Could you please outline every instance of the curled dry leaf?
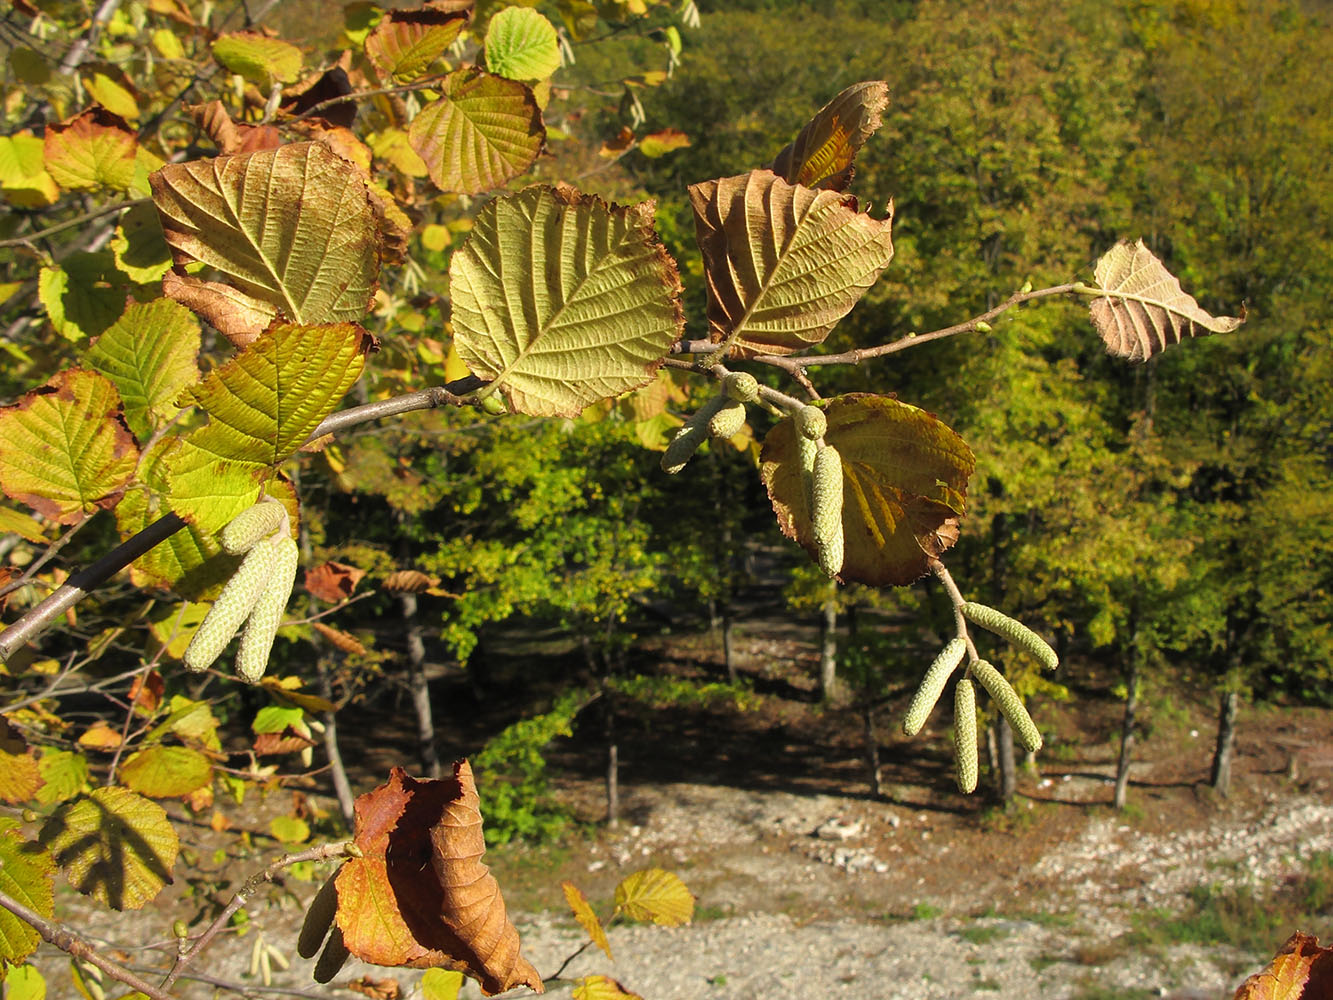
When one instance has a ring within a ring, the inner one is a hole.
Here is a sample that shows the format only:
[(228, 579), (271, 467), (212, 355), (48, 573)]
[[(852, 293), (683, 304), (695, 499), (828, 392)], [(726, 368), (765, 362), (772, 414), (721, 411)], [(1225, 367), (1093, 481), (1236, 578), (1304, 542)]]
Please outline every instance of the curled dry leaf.
[(1333, 949), (1319, 946), (1317, 937), (1297, 931), (1285, 942), (1267, 968), (1244, 981), (1234, 995), (1233, 1000), (1322, 1000), (1333, 995)]
[(769, 168), (789, 183), (841, 191), (846, 189), (853, 175), (853, 161), (856, 153), (865, 142), (882, 124), (881, 114), (889, 102), (888, 84), (883, 81), (865, 81), (846, 88), (816, 114), (791, 144), (782, 150)]
[(364, 655), (367, 651), (365, 646), (354, 636), (348, 633), (329, 626), (321, 622), (316, 622), (312, 625), (318, 633), (327, 639), (336, 648), (345, 653), (353, 655)]
[(544, 987), (535, 968), (520, 955), (518, 933), (509, 921), (498, 884), (482, 861), (484, 846), (479, 800), (469, 764), (460, 760), (451, 779), (414, 779), (399, 768), (392, 769), (389, 782), (357, 799), (355, 843), (364, 856), (347, 861), (337, 875), (337, 925), (346, 949), (358, 959), (378, 965), (453, 969), (478, 980), (485, 995), (492, 995), (524, 984), (541, 993)]
[(337, 603), (347, 599), (352, 595), (358, 582), (365, 575), (365, 571), (354, 566), (334, 561), (330, 561), (307, 570), (304, 579), (304, 586), (311, 595), (329, 603)]
[(1192, 296), (1184, 292), (1177, 278), (1139, 240), (1132, 244), (1121, 240), (1098, 260), (1095, 271), (1097, 286), (1109, 294), (1090, 303), (1091, 320), (1111, 354), (1131, 360), (1145, 360), (1188, 337), (1233, 332), (1245, 321), (1244, 308), (1239, 317), (1216, 317), (1203, 310)]
[(384, 581), (382, 585), (384, 590), (396, 593), (418, 593), (423, 592), (436, 585), (436, 580), (419, 571), (413, 570), (401, 570), (390, 574)]
[(233, 121), (220, 99), (187, 108), (196, 124), (213, 142), (222, 154), (229, 155), (276, 148), (282, 144), (281, 133), (274, 126), (257, 126)]

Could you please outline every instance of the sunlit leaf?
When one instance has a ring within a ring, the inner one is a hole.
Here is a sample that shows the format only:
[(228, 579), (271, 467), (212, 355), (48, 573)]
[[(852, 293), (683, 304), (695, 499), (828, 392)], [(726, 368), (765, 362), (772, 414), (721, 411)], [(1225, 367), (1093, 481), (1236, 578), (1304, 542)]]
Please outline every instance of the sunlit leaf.
[(614, 960), (603, 925), (583, 892), (570, 881), (562, 881), (561, 887), (575, 918), (588, 934), (591, 941), (605, 953), (609, 959)]
[(427, 970), (423, 973), (420, 983), (423, 1000), (456, 1000), (465, 977), (459, 972), (436, 968)]
[[(0, 891), (47, 918), (53, 916), (53, 874), (55, 866), (49, 854), (34, 843), (25, 842), (16, 819), (0, 816)], [(0, 907), (0, 967), (5, 962), (19, 963), (35, 950), (41, 939), (35, 929), (6, 910)]]
[(75, 889), (117, 910), (138, 909), (156, 897), (164, 885), (169, 883), (179, 847), (177, 836), (161, 807), (124, 787), (103, 787), (56, 810), (42, 828), (40, 839)]
[(816, 114), (792, 143), (781, 151), (770, 166), (771, 170), (789, 183), (840, 191), (846, 189), (851, 180), (855, 154), (865, 142), (882, 124), (881, 114), (889, 102), (888, 85), (882, 81), (865, 81), (845, 89)]
[(347, 861), (337, 875), (337, 922), (346, 948), (356, 957), (378, 965), (450, 968), (477, 979), (488, 996), (523, 984), (541, 992), (541, 981), (535, 969), (520, 954), (518, 933), (509, 922), (498, 885), (481, 860), (485, 849), (478, 798), (470, 767), (465, 760), (455, 764), (452, 779), (416, 780), (395, 767), (388, 783), (357, 799), (355, 842), (364, 856)]
[[(376, 286), (381, 247), (378, 227), (363, 174), (320, 142), (305, 142), (259, 152), (165, 166), (152, 176), (153, 197), (178, 268), (165, 276), (163, 291), (201, 314), (239, 346), (254, 339), (278, 316), (303, 324), (355, 322), (364, 316)], [(228, 284), (184, 275), (183, 266), (195, 259), (222, 273)]]
[(10, 136), (0, 136), (0, 187), (7, 202), (21, 208), (43, 208), (53, 203), (60, 197), (60, 189), (45, 168), (43, 139), (24, 131)]
[(220, 35), (212, 44), (213, 57), (226, 69), (241, 76), (266, 92), (275, 83), (293, 83), (299, 77), (302, 66), (302, 55), (300, 49), (288, 42), (250, 30)]
[(143, 795), (155, 798), (184, 796), (212, 782), (213, 768), (207, 757), (197, 751), (187, 747), (157, 745), (145, 748), (131, 755), (121, 766), (119, 774), (126, 786)]
[(88, 778), (88, 760), (86, 755), (69, 750), (45, 748), (39, 762), (40, 771), (43, 783), (36, 795), (36, 800), (46, 806), (75, 797), (84, 789)]
[(16, 405), (0, 409), (0, 439), (6, 444), (0, 451), (0, 486), (7, 495), (25, 504), (42, 515), (63, 524), (72, 524), (101, 507), (111, 507), (134, 473), (139, 454), (132, 435), (119, 415), (120, 399), (113, 383), (98, 373), (80, 369), (68, 369), (55, 375), (45, 386), (25, 394)]
[(1317, 937), (1297, 931), (1283, 945), (1267, 968), (1245, 980), (1235, 993), (1234, 1000), (1311, 1000), (1333, 996), (1333, 949), (1319, 946)]
[(468, 19), (470, 12), (441, 10), (428, 4), (422, 8), (388, 11), (365, 40), (365, 53), (383, 79), (406, 82), (421, 76), (444, 52), (453, 42)]
[(388, 164), (407, 177), (428, 177), (429, 172), (424, 162), (410, 143), (407, 132), (397, 128), (388, 128), (367, 137), (367, 141), (375, 158)]
[(165, 242), (157, 212), (151, 204), (144, 203), (132, 206), (121, 218), (110, 246), (113, 252), (116, 267), (132, 281), (139, 284), (150, 284), (161, 280), (172, 264), (170, 249)]
[(373, 339), (355, 323), (306, 326), (278, 323), (190, 391), (194, 399), (210, 416), (209, 424), (190, 433), (170, 454), (171, 504), (178, 514), (207, 533), (216, 531), (258, 499), (260, 483), (272, 468), (295, 452), (359, 377)]
[[(46, 1000), (47, 990), (45, 979), (37, 967), (29, 963), (5, 970), (5, 1000)], [(4, 938), (4, 929), (0, 927), (0, 957), (4, 957), (7, 950)], [(6, 912), (3, 916), (16, 919)]]
[(617, 885), (614, 898), (616, 910), (632, 920), (650, 922), (664, 926), (679, 926), (690, 922), (693, 916), (694, 898), (680, 878), (673, 873), (660, 868), (650, 868), (631, 874)]
[(413, 120), (409, 128), (409, 142), (426, 164), (433, 183), (443, 191), (473, 195), (498, 188), (528, 169), (543, 148), (545, 132), (541, 113), (530, 89), (520, 82), (497, 77), (472, 67), (449, 74), (441, 84), (441, 97), (427, 106)]
[(136, 121), (140, 116), (140, 98), (129, 78), (124, 71), (107, 63), (85, 63), (81, 69), (81, 78), (84, 88), (92, 99), (108, 111), (130, 122)]
[(665, 130), (645, 135), (640, 141), (639, 148), (641, 153), (648, 158), (658, 158), (679, 149), (689, 147), (691, 143), (688, 135), (678, 130), (669, 128)]
[(1091, 319), (1111, 354), (1131, 360), (1145, 360), (1186, 338), (1234, 331), (1245, 321), (1244, 310), (1239, 317), (1215, 317), (1200, 308), (1194, 298), (1183, 291), (1179, 282), (1139, 239), (1133, 244), (1121, 241), (1099, 259), (1095, 271), (1097, 287), (1111, 294), (1106, 297), (1094, 299), (1090, 306)]
[(44, 139), (44, 157), (47, 170), (58, 184), (67, 189), (90, 190), (104, 187), (125, 191), (129, 189), (134, 179), (137, 144), (135, 134), (124, 120), (102, 108), (92, 108), (65, 122), (47, 126)]
[(179, 411), (176, 399), (182, 389), (195, 383), (199, 376), (196, 361), (200, 344), (200, 329), (197, 319), (180, 304), (167, 299), (157, 299), (147, 303), (130, 305), (122, 316), (95, 341), (84, 357), (89, 366), (105, 375), (116, 385), (125, 409), (125, 420), (140, 440), (146, 440), (153, 430)]
[(48, 540), (41, 524), (33, 517), (8, 507), (0, 506), (0, 533), (14, 533), (28, 541), (38, 544), (45, 544)]
[(35, 798), (43, 783), (38, 761), (19, 731), (4, 717), (0, 716), (0, 801), (15, 803), (25, 802)]
[(80, 735), (77, 741), (78, 745), (87, 749), (104, 750), (113, 750), (123, 744), (123, 739), (119, 731), (112, 729), (104, 720), (98, 720)]
[(533, 9), (515, 6), (505, 8), (493, 16), (487, 28), (484, 47), (487, 68), (491, 73), (514, 80), (532, 82), (545, 79), (550, 76), (559, 68), (561, 60), (556, 31), (546, 18)]
[(892, 259), (891, 213), (881, 221), (859, 212), (853, 197), (792, 185), (768, 171), (755, 171), (745, 175), (693, 185), (689, 189), (695, 215), (697, 238), (704, 257), (708, 294), (709, 337), (716, 343), (731, 339), (736, 351), (752, 354), (790, 354), (822, 342), (836, 323), (853, 307)]
[(580, 977), (576, 982), (571, 995), (573, 1000), (644, 1000), (641, 996), (628, 990), (616, 980), (604, 975)]
[[(853, 393), (819, 403), (827, 418), (826, 442), (839, 450), (844, 472), (843, 524), (846, 555), (840, 578), (875, 586), (910, 584), (927, 570), (928, 560), (950, 546), (957, 537), (956, 520), (964, 513), (967, 484), (976, 462), (970, 449), (957, 434), (931, 414), (890, 397)], [(811, 525), (810, 501), (798, 452), (794, 421), (789, 417), (773, 427), (764, 441), (761, 472), (782, 532), (818, 558)]]
[(304, 820), (297, 817), (284, 815), (275, 817), (269, 822), (269, 832), (281, 843), (291, 845), (303, 843), (309, 839), (311, 834), (309, 826)]
[(652, 229), (653, 203), (627, 207), (611, 206), (566, 187), (532, 187), (515, 196), (490, 202), (481, 212), (465, 245), (451, 258), (450, 279), (455, 340), (461, 359), (481, 378), (498, 381), (511, 410), (536, 415), (576, 416), (586, 405), (647, 384), (684, 326), (677, 268)]
[(114, 255), (107, 250), (94, 253), (78, 252), (66, 256), (59, 265), (43, 267), (39, 274), (39, 297), (56, 331), (68, 340), (76, 342), (99, 335), (113, 323), (124, 311), (130, 288), (127, 278), (116, 268)]

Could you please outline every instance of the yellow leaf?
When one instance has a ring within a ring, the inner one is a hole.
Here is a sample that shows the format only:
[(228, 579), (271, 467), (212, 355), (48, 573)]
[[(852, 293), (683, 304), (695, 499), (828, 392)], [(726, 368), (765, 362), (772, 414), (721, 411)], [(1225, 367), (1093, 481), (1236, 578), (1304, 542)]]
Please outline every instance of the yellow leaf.
[(606, 976), (597, 975), (579, 978), (572, 992), (572, 1000), (642, 1000), (641, 996), (625, 989), (619, 982)]
[(576, 919), (585, 930), (593, 942), (606, 953), (609, 959), (614, 960), (602, 923), (592, 908), (585, 894), (570, 881), (563, 881), (560, 885)]
[(694, 898), (679, 877), (661, 868), (650, 868), (630, 875), (617, 886), (615, 892), (615, 909), (632, 920), (652, 922), (664, 926), (679, 926), (690, 922), (693, 914)]

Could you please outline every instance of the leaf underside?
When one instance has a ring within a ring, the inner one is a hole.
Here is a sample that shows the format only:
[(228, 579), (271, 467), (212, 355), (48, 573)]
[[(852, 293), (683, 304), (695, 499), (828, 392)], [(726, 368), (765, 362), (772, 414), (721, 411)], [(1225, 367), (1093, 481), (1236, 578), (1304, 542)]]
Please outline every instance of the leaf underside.
[(1197, 301), (1183, 290), (1177, 279), (1140, 240), (1132, 244), (1122, 240), (1099, 259), (1094, 273), (1099, 289), (1116, 294), (1094, 300), (1090, 306), (1091, 319), (1111, 354), (1131, 360), (1145, 360), (1186, 338), (1233, 332), (1245, 321), (1244, 311), (1240, 317), (1215, 317), (1199, 307)]
[(846, 190), (853, 175), (853, 161), (857, 152), (882, 124), (881, 114), (889, 102), (888, 84), (883, 81), (865, 81), (846, 88), (816, 114), (792, 142), (777, 155), (769, 169), (789, 183), (838, 191)]

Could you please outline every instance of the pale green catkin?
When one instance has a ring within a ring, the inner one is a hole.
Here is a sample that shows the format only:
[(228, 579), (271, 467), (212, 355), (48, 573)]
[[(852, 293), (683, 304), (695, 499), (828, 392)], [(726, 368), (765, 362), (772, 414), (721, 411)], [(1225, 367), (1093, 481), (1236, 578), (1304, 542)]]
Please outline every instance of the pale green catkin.
[(217, 658), (252, 611), (262, 591), (267, 584), (277, 562), (277, 551), (266, 541), (250, 549), (197, 630), (183, 656), (183, 662), (188, 671), (198, 672), (207, 669)]
[(955, 742), (956, 778), (959, 789), (965, 794), (971, 794), (977, 788), (979, 767), (978, 758), (978, 744), (975, 693), (972, 683), (964, 677), (958, 683), (955, 689), (955, 724), (954, 728)]
[(263, 500), (244, 510), (229, 522), (219, 533), (219, 541), (225, 551), (234, 555), (246, 552), (261, 540), (274, 534), (285, 522), (285, 510), (277, 500)]
[(1047, 669), (1055, 669), (1058, 665), (1058, 655), (1043, 639), (1022, 623), (989, 606), (973, 602), (967, 602), (961, 606), (961, 612), (969, 621), (1001, 636), (1032, 655)]
[(966, 651), (966, 642), (961, 638), (955, 638), (948, 643), (931, 663), (914, 696), (903, 721), (903, 731), (906, 736), (915, 736), (921, 729), (932, 711), (949, 678), (961, 662)]
[(729, 398), (724, 404), (711, 418), (709, 422), (709, 435), (715, 439), (724, 440), (729, 439), (739, 432), (745, 423), (746, 413), (745, 404)]
[(297, 542), (289, 535), (281, 535), (262, 544), (272, 547), (275, 553), (275, 563), (270, 576), (253, 608), (241, 637), (236, 660), (237, 671), (242, 680), (251, 684), (257, 683), (265, 672), (274, 639), (293, 588), (299, 557)]
[(841, 572), (844, 561), (844, 534), (842, 514), (843, 500), (843, 468), (838, 450), (826, 445), (816, 455), (812, 476), (811, 501), (812, 533), (817, 546), (819, 567), (831, 578)]
[(680, 472), (707, 438), (709, 424), (712, 417), (729, 399), (724, 395), (718, 395), (706, 402), (696, 413), (692, 415), (678, 431), (669, 444), (660, 461), (660, 465), (663, 471), (673, 475)]
[(802, 473), (802, 481), (805, 496), (809, 497), (811, 493), (814, 463), (819, 450), (819, 442), (799, 434), (796, 437), (799, 461)]
[(732, 400), (742, 403), (752, 403), (757, 401), (759, 397), (759, 388), (758, 383), (754, 376), (746, 372), (733, 372), (724, 377), (723, 382), (724, 390)]
[(1021, 699), (1010, 683), (988, 661), (980, 660), (971, 665), (970, 672), (988, 693), (1012, 728), (1023, 747), (1030, 752), (1037, 752), (1042, 747), (1042, 737)]
[(795, 412), (794, 418), (798, 435), (803, 436), (811, 440), (817, 440), (823, 437), (827, 431), (827, 418), (823, 411), (817, 407), (811, 406), (805, 406)]

